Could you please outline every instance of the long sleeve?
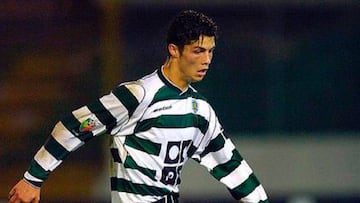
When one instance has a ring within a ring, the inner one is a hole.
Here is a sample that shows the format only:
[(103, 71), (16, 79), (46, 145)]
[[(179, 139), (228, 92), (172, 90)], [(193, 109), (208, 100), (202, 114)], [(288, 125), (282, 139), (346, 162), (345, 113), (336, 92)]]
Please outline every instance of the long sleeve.
[(234, 198), (243, 202), (250, 203), (265, 202), (269, 202), (267, 196), (263, 187), (255, 175), (250, 167), (240, 154), (230, 139), (223, 134), (223, 131), (213, 111), (212, 119), (210, 119), (210, 124), (208, 133), (210, 133), (211, 138), (200, 154), (194, 156), (193, 158), (208, 169), (211, 175), (226, 186)]
[(54, 169), (59, 166), (68, 155), (86, 143), (94, 137), (100, 135), (107, 133), (112, 134), (112, 132), (117, 131), (129, 118), (137, 107), (143, 96), (144, 92), (141, 86), (135, 83), (126, 84), (120, 85), (109, 94), (104, 96), (90, 104), (73, 111), (56, 124), (51, 134), (48, 139), (35, 155), (28, 170), (24, 174), (25, 179), (34, 185), (40, 187)]

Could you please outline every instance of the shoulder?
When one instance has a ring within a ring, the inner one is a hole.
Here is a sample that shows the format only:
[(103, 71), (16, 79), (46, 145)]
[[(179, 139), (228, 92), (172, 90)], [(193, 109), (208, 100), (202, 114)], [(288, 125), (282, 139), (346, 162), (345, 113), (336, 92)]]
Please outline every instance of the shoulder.
[(122, 88), (124, 90), (122, 91), (127, 91), (139, 101), (137, 102), (141, 102), (143, 99), (145, 95), (145, 89), (141, 83), (140, 81), (133, 81), (129, 82), (126, 82), (119, 85), (115, 90), (116, 91), (121, 91)]
[(140, 82), (144, 88), (149, 89), (155, 89), (160, 87), (163, 86), (163, 82), (160, 79), (157, 72), (159, 71), (157, 70), (152, 73), (145, 76), (138, 80), (139, 84)]
[(124, 82), (118, 85), (113, 91), (113, 93), (121, 93), (122, 95), (126, 95), (135, 97), (138, 101), (138, 102), (142, 102), (149, 91), (149, 87), (153, 86), (156, 82), (156, 71), (143, 77), (137, 80), (126, 82)]

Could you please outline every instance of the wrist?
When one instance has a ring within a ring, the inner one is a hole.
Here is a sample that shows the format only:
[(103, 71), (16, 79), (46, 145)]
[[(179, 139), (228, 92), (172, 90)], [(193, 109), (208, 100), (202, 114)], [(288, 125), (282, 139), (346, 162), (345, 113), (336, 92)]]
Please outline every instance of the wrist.
[(24, 177), (23, 180), (27, 183), (32, 187), (36, 189), (41, 189), (42, 182), (37, 182), (29, 180)]

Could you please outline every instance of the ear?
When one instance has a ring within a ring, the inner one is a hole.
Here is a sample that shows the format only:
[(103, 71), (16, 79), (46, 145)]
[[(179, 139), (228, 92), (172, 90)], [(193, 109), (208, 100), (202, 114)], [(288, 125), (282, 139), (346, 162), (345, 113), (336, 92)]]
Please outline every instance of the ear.
[(171, 57), (172, 57), (176, 58), (180, 56), (180, 52), (177, 45), (173, 44), (169, 44), (168, 47), (168, 51)]

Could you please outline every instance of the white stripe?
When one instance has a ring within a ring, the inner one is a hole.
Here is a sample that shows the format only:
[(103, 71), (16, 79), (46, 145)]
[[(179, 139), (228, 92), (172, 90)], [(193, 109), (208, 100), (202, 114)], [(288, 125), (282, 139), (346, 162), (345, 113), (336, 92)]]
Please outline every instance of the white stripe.
[[(138, 159), (139, 156), (142, 163), (136, 163), (141, 167), (143, 167), (156, 172), (155, 177), (155, 179), (160, 179), (162, 174), (162, 169), (160, 164), (162, 159), (159, 157), (147, 154), (147, 153), (141, 151), (130, 147), (126, 147), (128, 153), (132, 156), (134, 160)], [(155, 181), (151, 179), (137, 170), (125, 168), (123, 164), (115, 163), (113, 164), (116, 164), (117, 169), (116, 174), (118, 178), (122, 178), (132, 182), (134, 183), (138, 183), (156, 186), (157, 187), (165, 187), (164, 184), (158, 181)]]
[(137, 83), (129, 83), (124, 86), (131, 92), (133, 96), (135, 96), (139, 103), (143, 100), (145, 93), (145, 91), (143, 87)]
[(250, 194), (243, 198), (241, 200), (245, 202), (256, 202), (263, 201), (267, 199), (267, 196), (263, 187), (261, 186), (263, 185), (259, 185), (255, 190), (250, 193)]
[(85, 121), (86, 119), (91, 118), (96, 121), (98, 127), (99, 125), (103, 126), (103, 125), (93, 112), (90, 111), (87, 106), (83, 106), (85, 107), (82, 107), (72, 112), (75, 118), (81, 123)]
[[(206, 119), (209, 119), (209, 109), (209, 105), (206, 101), (198, 99), (190, 98), (186, 99), (172, 99), (157, 102), (149, 107), (143, 117), (142, 120), (153, 118), (155, 118), (159, 116), (164, 114), (171, 115), (183, 115), (191, 113), (195, 113), (198, 115), (200, 115)], [(193, 101), (197, 101), (197, 110), (198, 111), (194, 112), (193, 105)]]
[[(148, 176), (144, 175), (140, 172), (138, 170), (126, 168), (125, 170), (124, 168), (119, 170), (121, 170), (121, 173), (118, 172), (117, 174), (117, 178), (121, 178), (129, 181), (133, 183), (145, 184), (151, 186), (162, 188), (164, 187), (164, 184), (158, 181), (155, 181), (149, 178)], [(117, 162), (116, 164), (118, 164)]]
[(104, 132), (106, 131), (106, 126), (100, 122), (100, 121), (93, 112), (91, 112), (87, 106), (85, 106), (72, 112), (76, 119), (81, 123), (85, 121), (85, 120), (89, 118), (93, 119), (96, 123), (95, 129), (92, 130), (91, 132), (92, 132), (94, 136)]
[(87, 106), (84, 106), (72, 112), (76, 119), (81, 123), (85, 121), (85, 120), (89, 118), (93, 119), (96, 123), (96, 125), (94, 129), (90, 131), (93, 133), (94, 137), (95, 136), (102, 133), (106, 131), (106, 126), (103, 124), (101, 122), (96, 116), (94, 113), (89, 110)]
[(110, 202), (121, 202), (125, 203), (136, 202), (152, 202), (157, 201), (160, 199), (156, 197), (158, 196), (148, 196), (150, 195), (143, 196), (139, 194), (137, 194), (122, 192), (112, 191), (111, 193), (112, 201)]
[(111, 193), (112, 201), (110, 202), (125, 202), (123, 203), (130, 202), (134, 202), (140, 198), (136, 196), (141, 196), (139, 195), (124, 192), (112, 191)]
[[(161, 157), (158, 157), (154, 155), (151, 155), (142, 151), (141, 151), (125, 145), (125, 148), (128, 153), (134, 160), (139, 160), (143, 162), (141, 163), (137, 163), (139, 166), (152, 170), (158, 171), (161, 166), (161, 164), (163, 161)], [(158, 173), (157, 176), (159, 175)]]
[[(171, 185), (165, 185), (159, 181), (155, 181), (151, 179), (150, 178), (139, 171), (135, 169), (125, 168), (122, 164), (116, 163), (112, 163), (114, 168), (113, 169), (112, 174), (117, 176), (115, 177), (120, 178), (121, 178), (129, 181), (135, 183), (144, 184), (161, 188), (166, 188), (171, 191), (178, 192), (179, 188), (175, 186)], [(147, 163), (154, 165), (157, 167), (155, 179), (160, 179), (162, 174), (162, 171), (156, 163), (156, 159), (154, 162), (153, 158), (148, 155), (144, 153), (141, 154), (145, 154), (143, 156), (139, 155), (141, 156), (143, 160), (148, 160)], [(155, 170), (148, 167), (144, 167), (149, 169), (150, 170)], [(137, 150), (136, 150), (136, 151), (141, 152)], [(135, 151), (135, 149), (134, 150), (131, 151)]]
[(115, 95), (111, 93), (111, 94), (105, 96), (99, 99), (104, 106), (111, 114), (114, 118), (119, 119), (119, 118), (122, 120), (117, 120), (120, 124), (127, 120), (128, 118), (128, 112), (126, 108), (118, 99)]
[(232, 142), (228, 139), (225, 142), (224, 147), (219, 150), (220, 151), (215, 152), (211, 152), (204, 157), (202, 159), (200, 163), (200, 164), (205, 166), (211, 170), (212, 169), (218, 165), (221, 164), (225, 163), (230, 160), (233, 154), (232, 155), (232, 151), (236, 148), (235, 147)]
[(235, 188), (236, 187), (242, 183), (253, 173), (251, 169), (248, 165), (244, 159), (239, 166), (232, 172), (228, 175), (222, 178), (220, 181), (226, 185), (231, 189)]
[(63, 122), (58, 122), (51, 133), (55, 140), (63, 146), (66, 150), (70, 152), (75, 150), (79, 147), (84, 144), (81, 140), (76, 137), (69, 131), (66, 128), (62, 123)]
[(87, 106), (84, 106), (72, 112), (73, 116), (78, 119), (80, 123), (81, 123), (91, 116), (92, 114), (92, 113), (88, 108)]
[(168, 141), (177, 141), (190, 140), (194, 140), (194, 145), (198, 145), (202, 137), (202, 135), (199, 129), (194, 127), (189, 127), (178, 129), (180, 128), (156, 128), (154, 127), (144, 132), (137, 133), (136, 136), (145, 139), (149, 140), (152, 142), (162, 144), (167, 144)]
[(39, 151), (38, 151), (34, 157), (34, 159), (41, 167), (47, 171), (53, 171), (61, 162), (61, 160), (58, 160), (54, 157), (43, 147), (41, 147)]
[(39, 182), (43, 182), (43, 180), (37, 178), (31, 175), (30, 173), (26, 171), (24, 175), (25, 178), (32, 181)]
[(93, 130), (92, 131), (93, 135), (95, 136), (103, 133), (106, 132), (106, 126), (101, 126), (100, 128), (96, 128)]

